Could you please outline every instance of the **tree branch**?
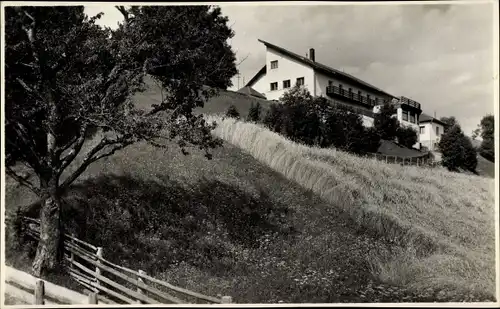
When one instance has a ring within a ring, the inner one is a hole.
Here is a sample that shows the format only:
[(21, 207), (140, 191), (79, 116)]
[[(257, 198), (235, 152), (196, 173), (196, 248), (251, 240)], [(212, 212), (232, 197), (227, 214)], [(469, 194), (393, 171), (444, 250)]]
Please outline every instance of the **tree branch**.
[[(70, 144), (74, 146), (72, 146), (70, 151), (66, 156), (61, 159), (61, 163), (57, 173), (60, 176), (62, 173), (69, 165), (75, 158), (81, 150), (83, 145), (85, 141), (85, 137), (87, 130), (87, 126), (83, 125), (80, 131), (79, 137), (75, 141)], [(56, 155), (58, 156), (66, 149), (67, 149), (65, 146), (64, 148), (60, 148), (56, 150)]]
[(20, 184), (28, 188), (29, 189), (38, 196), (41, 197), (41, 191), (37, 188), (32, 183), (20, 176), (14, 171), (9, 167), (6, 167), (6, 173), (13, 178)]
[[(60, 187), (63, 191), (76, 180), (87, 168), (90, 164), (102, 158), (110, 155), (114, 153), (118, 150), (123, 148), (131, 144), (133, 142), (130, 140), (124, 140), (120, 139), (116, 140), (110, 140), (105, 137), (86, 155), (81, 165), (64, 181)], [(96, 156), (96, 154), (100, 151), (105, 147), (111, 145), (116, 145), (110, 152)]]

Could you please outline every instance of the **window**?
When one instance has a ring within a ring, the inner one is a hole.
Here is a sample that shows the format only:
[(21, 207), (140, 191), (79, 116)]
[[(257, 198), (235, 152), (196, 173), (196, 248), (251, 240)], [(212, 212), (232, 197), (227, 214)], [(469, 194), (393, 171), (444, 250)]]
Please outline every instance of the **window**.
[(425, 134), (425, 126), (420, 126), (420, 134)]
[(353, 97), (352, 88), (348, 88), (349, 97), (352, 99)]
[(410, 117), (410, 121), (411, 123), (415, 123), (415, 114), (410, 112), (409, 113)]
[(440, 135), (440, 131), (439, 133), (440, 129), (439, 131), (440, 127), (436, 127), (436, 135), (439, 136)]
[(404, 121), (408, 121), (408, 112), (406, 111), (402, 111), (402, 116)]
[(300, 86), (304, 85), (304, 77), (299, 77), (301, 78), (297, 78), (296, 83), (296, 84)]
[(274, 82), (270, 84), (270, 90), (273, 91), (278, 89), (278, 83), (276, 82)]
[(284, 81), (283, 82), (283, 89), (285, 89), (290, 88), (291, 84), (290, 80), (286, 80)]
[(277, 69), (278, 67), (278, 62), (276, 59), (275, 61), (271, 61), (271, 69)]
[(332, 86), (333, 85), (333, 81), (329, 80), (328, 82), (328, 86)]

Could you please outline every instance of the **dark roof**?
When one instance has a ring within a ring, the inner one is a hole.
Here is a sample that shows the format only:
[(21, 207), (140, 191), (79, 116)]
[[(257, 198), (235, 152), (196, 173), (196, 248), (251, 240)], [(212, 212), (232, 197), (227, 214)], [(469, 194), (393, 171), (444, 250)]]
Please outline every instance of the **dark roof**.
[(257, 81), (259, 77), (265, 74), (267, 70), (267, 66), (265, 64), (257, 73), (245, 86), (251, 86), (253, 85), (255, 81)]
[(266, 99), (266, 97), (262, 94), (251, 87), (250, 86), (246, 86), (236, 91), (243, 94), (245, 94), (256, 97), (264, 99)]
[(422, 113), (419, 118), (419, 123), (426, 122), (432, 122), (440, 124), (444, 126), (447, 126), (447, 124), (438, 119), (431, 116), (427, 114), (423, 113)]
[[(394, 97), (394, 96), (376, 87), (353, 76), (344, 72), (340, 71), (317, 62), (313, 61), (308, 58), (289, 51), (285, 49), (267, 42), (259, 39), (258, 41), (262, 43), (267, 47), (271, 48), (280, 52), (281, 53), (286, 55), (291, 58), (310, 66), (311, 67), (316, 70), (333, 77), (346, 80), (356, 85), (364, 87), (387, 96)], [(247, 85), (251, 85), (252, 82), (257, 79), (260, 75), (265, 73), (265, 65), (250, 81)]]

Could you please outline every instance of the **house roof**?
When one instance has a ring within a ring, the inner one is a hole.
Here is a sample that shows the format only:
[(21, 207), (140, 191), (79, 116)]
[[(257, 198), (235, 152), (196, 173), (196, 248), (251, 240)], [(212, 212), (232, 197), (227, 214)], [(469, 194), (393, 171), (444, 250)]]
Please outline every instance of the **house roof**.
[(447, 126), (447, 124), (438, 119), (431, 116), (427, 114), (423, 113), (422, 113), (419, 118), (419, 123), (432, 122), (440, 124), (444, 126)]
[(262, 94), (251, 87), (249, 86), (244, 86), (244, 87), (238, 90), (237, 92), (240, 93), (245, 94), (256, 97), (264, 99), (266, 99), (266, 97)]
[(265, 64), (252, 78), (245, 86), (252, 86), (259, 78), (261, 76), (265, 74), (266, 74), (267, 68), (267, 67)]
[[(309, 58), (302, 56), (270, 43), (260, 39), (258, 41), (264, 44), (266, 47), (271, 48), (293, 59), (298, 61), (311, 67), (315, 70), (336, 78), (345, 80), (361, 87), (368, 88), (373, 91), (392, 97), (394, 96), (376, 87), (353, 76), (344, 72), (338, 70), (309, 59)], [(266, 65), (246, 84), (251, 86), (261, 75), (266, 73)]]

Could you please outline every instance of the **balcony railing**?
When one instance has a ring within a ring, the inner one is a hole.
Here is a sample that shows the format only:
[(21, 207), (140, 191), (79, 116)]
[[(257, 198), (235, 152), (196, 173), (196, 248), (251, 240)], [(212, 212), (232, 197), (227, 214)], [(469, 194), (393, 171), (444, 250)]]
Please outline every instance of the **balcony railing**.
[(401, 104), (405, 104), (413, 107), (419, 109), (421, 109), (421, 104), (415, 101), (405, 97), (401, 96), (399, 102)]
[(368, 98), (367, 96), (363, 96), (353, 92), (347, 91), (345, 89), (337, 87), (338, 86), (327, 86), (326, 90), (326, 94), (331, 96), (333, 95), (340, 96), (366, 105), (373, 106), (371, 107), (382, 104), (381, 100), (373, 99), (375, 98)]

